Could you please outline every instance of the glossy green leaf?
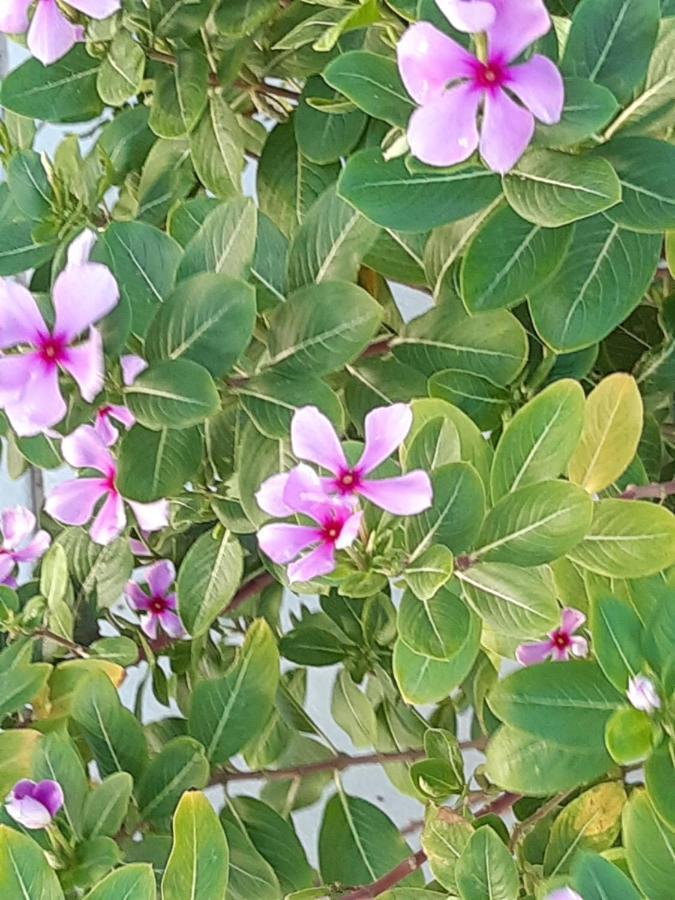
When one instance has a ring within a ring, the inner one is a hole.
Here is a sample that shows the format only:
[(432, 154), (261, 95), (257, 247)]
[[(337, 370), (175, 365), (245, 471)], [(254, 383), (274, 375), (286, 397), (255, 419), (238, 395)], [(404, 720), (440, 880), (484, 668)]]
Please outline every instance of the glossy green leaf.
[(82, 830), (84, 835), (88, 838), (93, 838), (100, 835), (114, 836), (118, 833), (126, 817), (133, 788), (133, 779), (127, 772), (118, 772), (109, 776), (94, 787), (87, 796), (84, 807)]
[(609, 596), (600, 596), (593, 598), (590, 609), (590, 623), (595, 656), (607, 679), (619, 690), (626, 692), (629, 679), (639, 673), (643, 663), (643, 657), (640, 644), (642, 632), (642, 627), (638, 616), (629, 605)]
[(405, 582), (416, 597), (422, 602), (429, 601), (447, 582), (451, 578), (454, 568), (454, 560), (452, 552), (446, 547), (442, 545), (432, 545), (417, 557), (416, 561), (407, 564), (403, 576)]
[(375, 743), (376, 727), (375, 711), (370, 701), (354, 682), (346, 669), (341, 669), (335, 681), (331, 703), (331, 714), (336, 723), (346, 732), (354, 746), (358, 748), (372, 747)]
[(244, 165), (244, 138), (235, 115), (225, 99), (219, 93), (212, 93), (209, 97), (207, 106), (190, 138), (191, 155), (195, 170), (203, 184), (217, 197), (227, 199), (239, 192), (241, 177)]
[(276, 900), (280, 895), (280, 885), (273, 869), (264, 857), (259, 853), (247, 833), (233, 820), (222, 815), (221, 820), (229, 846), (230, 864), (230, 875), (226, 893), (227, 900), (246, 900), (253, 896), (262, 900)]
[(184, 486), (199, 470), (202, 460), (203, 443), (201, 433), (196, 426), (182, 429), (164, 428), (152, 430), (136, 424), (122, 439), (119, 450), (117, 484), (123, 496), (132, 500), (151, 502), (180, 492)]
[(490, 827), (482, 827), (473, 833), (456, 866), (455, 877), (462, 900), (516, 900), (519, 892), (519, 879), (516, 865), (507, 847)]
[(36, 781), (47, 779), (59, 782), (64, 794), (62, 812), (66, 822), (75, 835), (81, 836), (83, 831), (83, 810), (88, 787), (84, 766), (74, 744), (68, 736), (56, 733), (43, 736), (33, 757), (33, 775)]
[(301, 153), (308, 159), (319, 164), (325, 164), (337, 162), (351, 151), (359, 139), (366, 123), (366, 118), (360, 110), (353, 110), (344, 114), (323, 112), (311, 106), (308, 101), (315, 98), (336, 99), (336, 92), (319, 76), (307, 80), (294, 117), (295, 135)]
[(481, 428), (487, 431), (498, 427), (511, 398), (510, 392), (486, 378), (464, 371), (452, 369), (445, 369), (429, 378), (428, 388), (429, 394), (452, 403), (465, 412)]
[(123, 898), (132, 897), (136, 900), (155, 900), (157, 895), (153, 871), (151, 865), (138, 863), (120, 867), (100, 881), (86, 896), (84, 900), (119, 900)]
[(608, 751), (615, 762), (620, 765), (632, 765), (647, 757), (651, 749), (653, 737), (653, 730), (648, 714), (639, 710), (630, 708), (618, 709), (607, 722), (605, 734), (605, 740)]
[(546, 147), (557, 148), (571, 146), (598, 134), (617, 112), (619, 107), (616, 99), (610, 90), (601, 84), (582, 78), (564, 77), (564, 102), (562, 116), (560, 122), (554, 125), (538, 125), (535, 134), (534, 143)]
[(645, 791), (635, 790), (625, 808), (623, 816), (623, 835), (631, 874), (641, 891), (652, 900), (669, 900), (672, 890), (672, 873), (675, 856), (675, 832), (662, 822), (656, 814)]
[(412, 650), (419, 654), (439, 660), (447, 660), (458, 653), (472, 629), (474, 616), (461, 600), (448, 590), (442, 590), (426, 601), (419, 600), (410, 590), (404, 593), (398, 613), (398, 631), (400, 639)]
[(188, 737), (178, 737), (166, 744), (145, 770), (136, 790), (139, 813), (144, 820), (158, 820), (171, 815), (184, 791), (193, 788), (201, 789), (207, 784), (210, 768), (202, 745)]
[(173, 818), (173, 845), (162, 881), (162, 900), (225, 900), (228, 881), (229, 853), (227, 841), (216, 813), (204, 795), (196, 790), (184, 793)]
[(257, 212), (251, 199), (237, 197), (221, 204), (208, 215), (201, 227), (187, 245), (178, 269), (178, 280), (203, 272), (211, 272), (234, 278), (244, 278), (248, 276), (255, 249)]
[(108, 47), (107, 53), (99, 69), (97, 77), (97, 90), (102, 100), (108, 105), (121, 106), (130, 98), (135, 96), (140, 90), (144, 74), (146, 59), (143, 49), (126, 30), (119, 30)]
[(395, 126), (405, 127), (415, 107), (402, 82), (394, 61), (378, 54), (359, 50), (354, 50), (340, 55), (326, 67), (323, 76), (327, 82), (347, 97), (358, 107), (369, 115), (387, 122)]
[(215, 413), (219, 407), (219, 397), (211, 375), (204, 367), (186, 359), (160, 361), (141, 373), (132, 384), (126, 388), (126, 397), (129, 408), (141, 424), (153, 430), (175, 427), (186, 428), (199, 423)]
[(645, 782), (650, 800), (656, 812), (662, 820), (671, 830), (675, 830), (675, 761), (673, 757), (673, 747), (668, 741), (664, 741), (651, 755), (645, 765)]
[(0, 673), (0, 718), (4, 719), (8, 715), (18, 712), (36, 696), (44, 687), (52, 669), (47, 663), (38, 663), (8, 670)]
[(605, 900), (609, 897), (619, 897), (623, 900), (640, 900), (640, 896), (629, 878), (623, 873), (619, 867), (600, 856), (587, 854), (581, 860), (575, 871), (575, 884), (587, 900)]
[(192, 545), (183, 559), (177, 578), (177, 598), (179, 615), (187, 631), (194, 637), (204, 634), (231, 599), (240, 583), (243, 570), (243, 555), (240, 543), (227, 531), (217, 538), (211, 533), (202, 534)]
[(458, 887), (458, 878), (459, 862), (474, 833), (470, 824), (458, 814), (443, 807), (437, 808), (429, 806), (425, 818), (425, 822), (421, 837), (422, 846), (427, 856), (432, 873), (437, 880), (448, 890), (454, 893)]
[(59, 884), (56, 874), (49, 864), (41, 848), (29, 837), (5, 825), (0, 825), (0, 893), (7, 898), (28, 898), (32, 900), (64, 900), (64, 894)]

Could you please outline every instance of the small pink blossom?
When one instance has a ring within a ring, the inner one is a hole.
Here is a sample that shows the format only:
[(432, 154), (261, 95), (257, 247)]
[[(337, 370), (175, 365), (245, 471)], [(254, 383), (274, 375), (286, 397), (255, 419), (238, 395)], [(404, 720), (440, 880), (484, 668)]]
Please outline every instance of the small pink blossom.
[[(285, 476), (283, 496), (278, 498), (277, 511), (282, 510), (281, 515), (303, 514), (313, 520), (316, 525), (306, 525), (283, 523), (273, 523), (262, 526), (258, 534), (259, 546), (273, 562), (283, 565), (289, 563), (287, 574), (290, 583), (308, 581), (331, 572), (335, 567), (335, 551), (350, 547), (357, 537), (363, 513), (355, 512), (351, 503), (339, 498), (327, 496), (319, 478), (308, 466), (300, 465)], [(295, 562), (291, 563), (304, 549), (315, 548)]]
[(548, 658), (558, 661), (567, 661), (571, 654), (577, 657), (585, 657), (588, 652), (588, 644), (585, 638), (574, 634), (586, 621), (585, 615), (576, 609), (564, 608), (561, 614), (561, 626), (550, 632), (546, 641), (522, 644), (517, 648), (516, 657), (521, 664), (527, 666), (542, 662)]
[(130, 605), (135, 611), (145, 613), (141, 618), (141, 628), (148, 637), (154, 640), (157, 636), (158, 626), (162, 628), (166, 634), (173, 638), (183, 637), (185, 632), (176, 611), (176, 594), (168, 591), (175, 579), (175, 568), (170, 560), (161, 560), (143, 569), (143, 579), (149, 590), (145, 592), (135, 581), (129, 581), (124, 591)]
[(583, 897), (570, 887), (563, 887), (547, 894), (544, 900), (583, 900)]
[(650, 714), (661, 707), (661, 701), (654, 684), (649, 678), (643, 675), (636, 675), (629, 679), (628, 689), (626, 693), (629, 701), (633, 707), (639, 710)]
[[(74, 378), (86, 402), (92, 402), (102, 388), (104, 372), (102, 341), (98, 330), (91, 326), (110, 312), (118, 304), (119, 292), (115, 278), (106, 266), (83, 259), (83, 251), (91, 248), (92, 234), (84, 231), (69, 247), (67, 265), (55, 281), (53, 292), (55, 323), (53, 329), (49, 329), (32, 295), (20, 285), (0, 278), (0, 351), (18, 347), (19, 352), (0, 356), (0, 407), (4, 409), (11, 426), (19, 436), (26, 437), (43, 433), (62, 420), (66, 413), (66, 406), (59, 384), (59, 372), (64, 371)], [(76, 343), (85, 331), (89, 334), (86, 340)]]
[[(536, 118), (548, 125), (561, 119), (564, 99), (563, 80), (556, 66), (544, 56), (536, 54), (522, 64), (512, 65), (521, 52), (550, 29), (550, 18), (541, 0), (492, 0), (480, 3), (447, 0), (439, 4), (451, 21), (462, 16), (467, 30), (471, 16), (486, 24), (491, 15), (489, 7), (494, 7), (494, 20), (487, 28), (487, 61), (480, 60), (428, 22), (417, 22), (407, 29), (397, 47), (399, 71), (407, 90), (419, 106), (410, 119), (408, 130), (409, 145), (413, 156), (432, 166), (451, 166), (468, 159), (479, 146), (481, 155), (489, 168), (504, 174), (514, 166), (532, 140)], [(477, 117), (482, 104), (482, 122), (479, 136)]]
[[(135, 416), (123, 405), (106, 404), (97, 410), (94, 427), (106, 445), (110, 446), (118, 440), (119, 433), (113, 421), (119, 423), (128, 431), (136, 422)], [(120, 363), (122, 374), (122, 379), (125, 386), (132, 385), (139, 373), (146, 369), (148, 364), (140, 357), (134, 354), (121, 356)]]
[(120, 361), (124, 386), (129, 386), (133, 384), (137, 376), (148, 367), (148, 363), (139, 356), (135, 354), (129, 354), (121, 356)]
[(13, 587), (16, 583), (14, 577), (17, 566), (21, 563), (31, 563), (36, 561), (45, 553), (51, 542), (49, 534), (43, 530), (37, 531), (32, 539), (28, 540), (36, 527), (36, 519), (33, 513), (24, 507), (17, 506), (0, 511), (0, 584)]
[(33, 830), (41, 829), (48, 826), (63, 804), (64, 800), (63, 792), (58, 782), (51, 780), (44, 780), (38, 783), (28, 779), (22, 779), (16, 783), (6, 800), (5, 806), (9, 816), (25, 828)]
[(497, 14), (497, 6), (500, 0), (436, 0), (437, 4), (452, 26), (458, 30), (464, 32), (474, 33), (488, 30), (494, 24)]
[(89, 533), (93, 541), (102, 545), (107, 545), (117, 538), (126, 525), (125, 503), (131, 508), (140, 529), (150, 532), (161, 529), (168, 524), (168, 504), (165, 499), (146, 504), (123, 498), (116, 487), (117, 464), (106, 444), (92, 426), (82, 425), (62, 441), (62, 453), (66, 462), (74, 468), (96, 470), (103, 477), (87, 477), (70, 480), (56, 486), (46, 500), (45, 511), (57, 521), (70, 525), (82, 526), (90, 520), (99, 501), (104, 501), (94, 519)]
[[(56, 0), (36, 0), (35, 7), (30, 24), (28, 12), (33, 0), (2, 0), (3, 8), (0, 12), (0, 32), (15, 34), (27, 32), (27, 43), (32, 55), (46, 65), (53, 63), (70, 51), (74, 44), (84, 39), (84, 28), (74, 24), (66, 18), (58, 6)], [(121, 5), (120, 0), (70, 0), (67, 5), (95, 19), (104, 19), (119, 10)]]
[[(365, 418), (365, 444), (362, 454), (354, 466), (349, 465), (338, 437), (329, 419), (313, 406), (302, 407), (294, 414), (291, 425), (291, 446), (296, 458), (315, 463), (332, 473), (332, 477), (323, 479), (323, 486), (328, 493), (334, 493), (345, 499), (354, 499), (359, 495), (389, 512), (398, 515), (414, 515), (430, 507), (432, 500), (432, 488), (428, 474), (419, 469), (401, 476), (374, 480), (366, 477), (396, 450), (406, 437), (412, 424), (412, 412), (407, 404), (396, 404), (371, 411)], [(272, 515), (285, 515), (282, 497), (288, 475), (282, 474), (271, 478), (262, 484), (257, 496), (258, 504)]]

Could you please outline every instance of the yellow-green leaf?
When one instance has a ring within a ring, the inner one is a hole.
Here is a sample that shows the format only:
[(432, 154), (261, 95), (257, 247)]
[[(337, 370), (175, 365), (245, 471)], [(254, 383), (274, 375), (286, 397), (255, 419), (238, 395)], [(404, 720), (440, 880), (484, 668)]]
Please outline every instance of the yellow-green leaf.
[(196, 790), (184, 794), (176, 810), (173, 822), (174, 841), (162, 882), (162, 900), (224, 900), (228, 881), (229, 855), (227, 840), (216, 813), (204, 795)]

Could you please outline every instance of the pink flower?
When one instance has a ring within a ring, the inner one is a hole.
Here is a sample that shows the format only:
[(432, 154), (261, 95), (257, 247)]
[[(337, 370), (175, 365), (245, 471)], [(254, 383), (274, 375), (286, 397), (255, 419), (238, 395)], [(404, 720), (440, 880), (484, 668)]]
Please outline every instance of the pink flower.
[(15, 585), (14, 575), (15, 569), (20, 563), (35, 562), (45, 553), (51, 542), (50, 534), (43, 530), (39, 530), (30, 541), (26, 541), (34, 530), (36, 525), (36, 519), (32, 512), (23, 507), (17, 506), (12, 508), (8, 508), (0, 512), (0, 535), (2, 539), (0, 545), (0, 584), (11, 586)]
[(436, 0), (437, 4), (453, 27), (460, 31), (474, 33), (488, 30), (495, 22), (499, 0)]
[(124, 385), (129, 386), (134, 383), (137, 376), (148, 367), (148, 363), (139, 356), (134, 354), (130, 354), (121, 356), (120, 363)]
[[(354, 466), (349, 465), (332, 424), (316, 407), (308, 406), (295, 411), (291, 425), (291, 445), (296, 458), (313, 462), (332, 473), (333, 477), (324, 479), (323, 484), (327, 492), (337, 494), (343, 498), (354, 498), (359, 495), (389, 512), (398, 515), (414, 515), (428, 508), (432, 501), (432, 489), (430, 479), (425, 472), (418, 470), (396, 477), (374, 480), (365, 477), (393, 453), (404, 440), (412, 425), (412, 412), (407, 404), (396, 404), (371, 411), (365, 418), (365, 446), (360, 458)], [(258, 504), (273, 515), (286, 515), (275, 501), (281, 498), (288, 475), (278, 475), (264, 482), (257, 495)]]
[(630, 678), (627, 692), (627, 697), (632, 706), (637, 709), (650, 714), (661, 707), (661, 700), (652, 681), (644, 675), (637, 675)]
[(516, 650), (516, 658), (521, 664), (526, 666), (542, 662), (549, 657), (557, 661), (565, 661), (569, 659), (570, 654), (581, 658), (588, 654), (588, 644), (585, 638), (574, 634), (586, 621), (585, 615), (576, 609), (564, 608), (561, 614), (561, 626), (548, 634), (548, 640), (541, 642), (521, 644)]
[[(49, 329), (32, 296), (23, 286), (0, 279), (0, 350), (28, 345), (29, 351), (0, 356), (0, 407), (4, 409), (13, 429), (19, 436), (32, 436), (44, 432), (65, 417), (66, 407), (59, 385), (59, 371), (64, 370), (75, 380), (84, 399), (91, 403), (103, 386), (104, 369), (102, 343), (99, 332), (91, 326), (110, 312), (117, 304), (119, 297), (118, 286), (110, 270), (104, 265), (87, 262), (82, 250), (91, 248), (92, 233), (84, 232), (69, 247), (67, 266), (56, 279), (53, 290), (55, 321), (53, 329)], [(89, 337), (77, 345), (76, 340), (88, 329)]]
[(168, 591), (175, 578), (175, 568), (170, 560), (160, 560), (143, 570), (145, 582), (150, 592), (143, 591), (140, 586), (132, 581), (127, 582), (125, 594), (130, 605), (134, 610), (146, 613), (141, 619), (141, 628), (149, 638), (155, 639), (160, 625), (166, 634), (173, 638), (179, 638), (186, 635), (179, 618), (176, 614), (176, 594)]
[(575, 891), (571, 888), (567, 887), (563, 887), (547, 894), (544, 900), (583, 900), (583, 898)]
[[(408, 138), (412, 154), (429, 165), (450, 166), (466, 160), (480, 144), (480, 153), (489, 168), (502, 173), (514, 167), (532, 139), (536, 118), (547, 124), (558, 122), (562, 114), (564, 95), (563, 79), (554, 63), (537, 53), (521, 65), (511, 65), (525, 48), (549, 30), (550, 19), (541, 0), (493, 0), (480, 6), (494, 6), (495, 18), (488, 30), (487, 62), (481, 61), (428, 22), (417, 22), (405, 32), (397, 48), (399, 70), (408, 92), (420, 106), (410, 118)], [(478, 8), (478, 3), (442, 3), (444, 13), (457, 7)], [(482, 102), (482, 124), (479, 138), (477, 116)]]
[[(111, 404), (107, 404), (97, 410), (94, 427), (106, 445), (110, 446), (117, 441), (119, 434), (112, 420), (116, 421), (128, 430), (135, 424), (136, 420), (133, 414), (124, 406)], [(122, 374), (122, 379), (125, 386), (132, 385), (138, 374), (147, 368), (147, 363), (140, 357), (134, 354), (121, 356), (120, 363)]]
[(257, 534), (260, 548), (277, 564), (285, 564), (296, 558), (304, 549), (315, 547), (312, 551), (287, 567), (288, 582), (303, 582), (330, 573), (335, 567), (335, 551), (350, 547), (357, 537), (363, 513), (355, 512), (351, 504), (342, 499), (328, 496), (324, 491), (321, 481), (311, 468), (301, 464), (285, 476), (283, 497), (277, 497), (274, 503), (275, 511), (271, 514), (288, 515), (300, 513), (315, 521), (316, 525), (306, 525), (279, 523), (264, 525)]
[[(72, 23), (63, 15), (55, 0), (36, 0), (35, 10), (29, 25), (28, 11), (33, 0), (2, 0), (3, 8), (0, 12), (0, 32), (15, 34), (27, 32), (27, 45), (32, 54), (45, 65), (51, 64), (69, 52), (76, 42), (83, 40), (84, 36), (83, 28)], [(120, 0), (69, 0), (69, 6), (95, 19), (105, 19), (121, 8)]]
[(91, 527), (90, 534), (93, 541), (102, 545), (110, 544), (122, 531), (126, 524), (125, 502), (130, 507), (140, 528), (149, 532), (159, 530), (168, 524), (168, 502), (164, 500), (148, 503), (126, 500), (120, 495), (115, 482), (117, 471), (116, 461), (100, 436), (92, 426), (82, 425), (62, 441), (62, 453), (65, 460), (74, 468), (94, 469), (104, 477), (84, 477), (63, 482), (54, 488), (46, 500), (45, 511), (57, 521), (70, 525), (82, 526), (89, 521), (99, 500), (104, 499)]
[(64, 801), (63, 792), (58, 782), (51, 780), (44, 780), (38, 783), (28, 779), (22, 779), (16, 783), (6, 800), (6, 811), (14, 820), (25, 828), (34, 830), (43, 828), (49, 825), (55, 815), (62, 806)]

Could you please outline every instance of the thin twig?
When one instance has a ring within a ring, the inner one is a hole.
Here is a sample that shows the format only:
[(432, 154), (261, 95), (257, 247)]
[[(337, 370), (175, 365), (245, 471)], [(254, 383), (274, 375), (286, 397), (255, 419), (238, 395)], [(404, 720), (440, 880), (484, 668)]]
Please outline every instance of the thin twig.
[(669, 496), (675, 495), (675, 480), (662, 483), (653, 483), (646, 485), (630, 485), (619, 495), (619, 499), (633, 500), (638, 499), (657, 499), (663, 501)]
[(33, 632), (33, 636), (49, 640), (71, 651), (74, 655), (84, 659), (89, 658), (90, 654), (79, 644), (57, 634), (46, 628), (41, 628)]
[(553, 810), (567, 799), (574, 790), (566, 790), (558, 794), (551, 798), (534, 812), (530, 817), (515, 825), (512, 832), (509, 844), (509, 848), (513, 851), (520, 839), (528, 833), (537, 823), (543, 819)]
[(274, 584), (275, 580), (271, 574), (264, 572), (248, 580), (241, 586), (227, 605), (221, 612), (220, 615), (229, 616), (240, 606), (250, 598), (259, 594), (266, 588)]

